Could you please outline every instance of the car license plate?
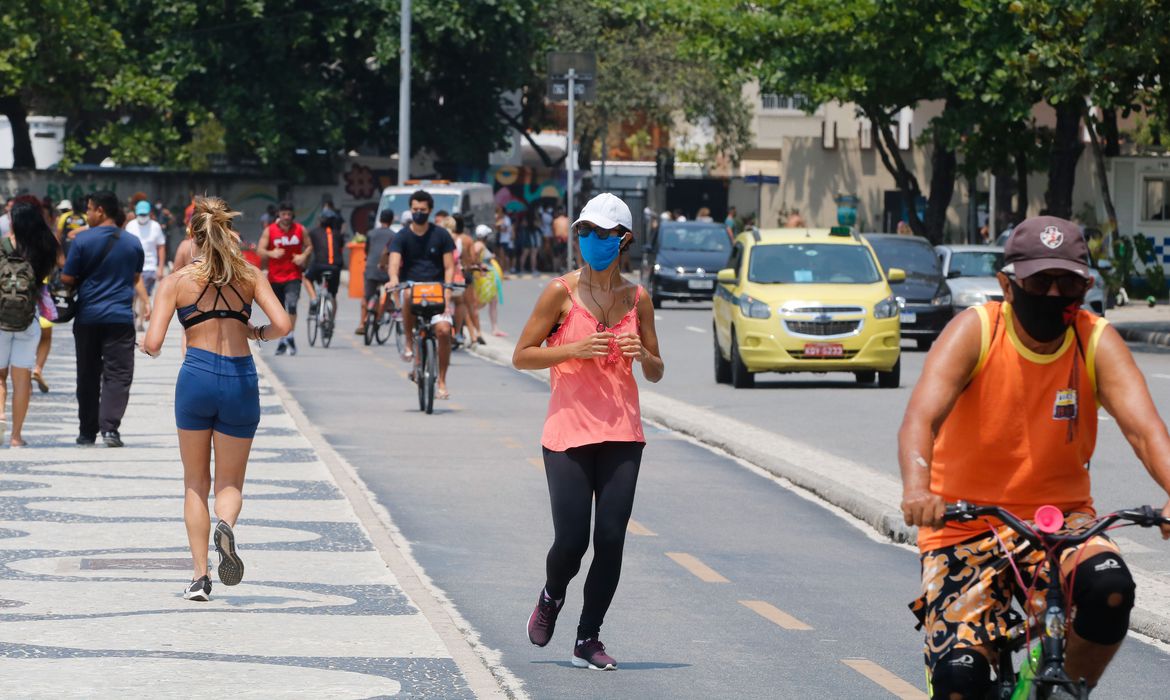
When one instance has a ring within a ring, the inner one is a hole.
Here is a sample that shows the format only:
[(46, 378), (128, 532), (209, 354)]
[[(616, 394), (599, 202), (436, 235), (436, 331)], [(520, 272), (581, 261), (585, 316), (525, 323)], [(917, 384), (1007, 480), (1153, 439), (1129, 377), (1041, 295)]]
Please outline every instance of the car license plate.
[(688, 285), (689, 289), (700, 290), (709, 290), (714, 289), (714, 281), (710, 280), (689, 280)]
[(836, 358), (844, 356), (844, 346), (841, 344), (806, 344), (804, 348), (804, 357), (813, 357)]
[(908, 324), (912, 324), (916, 323), (917, 319), (916, 313), (912, 312), (902, 312), (900, 315), (900, 319), (901, 323)]

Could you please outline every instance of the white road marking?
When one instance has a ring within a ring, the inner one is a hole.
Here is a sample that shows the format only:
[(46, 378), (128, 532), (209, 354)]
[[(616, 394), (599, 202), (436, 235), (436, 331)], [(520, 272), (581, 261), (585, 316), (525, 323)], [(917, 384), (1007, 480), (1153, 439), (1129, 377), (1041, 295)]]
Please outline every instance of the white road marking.
[(658, 314), (655, 314), (653, 318), (657, 321), (663, 321), (664, 317)]
[(1160, 373), (1154, 373), (1150, 375), (1150, 376), (1161, 379), (1170, 379), (1170, 374)]
[(701, 328), (693, 326), (686, 326), (685, 329), (689, 331), (701, 334), (705, 334), (705, 330)]

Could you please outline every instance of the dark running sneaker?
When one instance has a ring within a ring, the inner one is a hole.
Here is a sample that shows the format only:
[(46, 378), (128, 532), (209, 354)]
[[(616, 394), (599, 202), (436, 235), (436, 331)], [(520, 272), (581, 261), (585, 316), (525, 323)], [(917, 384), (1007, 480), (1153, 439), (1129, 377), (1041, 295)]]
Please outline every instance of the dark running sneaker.
[(102, 437), (104, 442), (107, 447), (116, 448), (125, 446), (120, 437), (120, 433), (115, 430), (113, 431), (107, 431), (102, 433)]
[(605, 647), (597, 638), (591, 638), (576, 643), (571, 661), (574, 667), (587, 668), (595, 670), (616, 670), (618, 662), (605, 652)]
[(82, 446), (91, 446), (95, 445), (96, 441), (96, 436), (81, 434), (76, 438), (76, 444)]
[(183, 596), (186, 600), (197, 601), (209, 601), (212, 585), (209, 576), (205, 575), (197, 579), (192, 581), (184, 591)]
[(563, 598), (560, 604), (548, 597), (543, 589), (528, 622), (527, 629), (528, 637), (531, 643), (539, 647), (547, 646), (553, 635), (556, 621), (564, 602)]
[(297, 349), (294, 338), (289, 338), (287, 342), (288, 349), (289, 355), (295, 356), (297, 353)]
[(220, 558), (218, 569), (218, 575), (220, 580), (224, 585), (231, 586), (237, 585), (241, 580), (244, 572), (244, 565), (236, 551), (234, 533), (231, 527), (225, 522), (220, 520), (216, 527), (214, 535), (214, 544)]
[(276, 347), (275, 355), (284, 355), (287, 351), (287, 345), (285, 341), (281, 340), (278, 344), (277, 349)]

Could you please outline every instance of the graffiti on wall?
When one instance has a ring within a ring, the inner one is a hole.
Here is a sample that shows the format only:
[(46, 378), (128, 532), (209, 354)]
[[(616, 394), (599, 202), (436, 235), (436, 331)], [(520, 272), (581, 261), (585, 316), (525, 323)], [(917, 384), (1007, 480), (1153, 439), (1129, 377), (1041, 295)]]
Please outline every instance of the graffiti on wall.
[(492, 175), (495, 203), (509, 213), (524, 213), (537, 203), (551, 204), (561, 202), (565, 194), (565, 175), (564, 171), (539, 170), (525, 166), (500, 166), (495, 168)]

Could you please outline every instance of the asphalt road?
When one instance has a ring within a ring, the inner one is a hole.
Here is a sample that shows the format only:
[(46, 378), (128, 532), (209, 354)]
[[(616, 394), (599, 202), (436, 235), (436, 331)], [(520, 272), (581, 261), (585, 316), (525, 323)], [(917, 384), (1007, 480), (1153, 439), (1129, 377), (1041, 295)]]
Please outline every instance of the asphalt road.
[[(309, 348), (301, 327), (297, 357), (269, 357), (270, 364), (329, 442), (350, 462), (396, 520), (421, 565), (532, 698), (622, 697), (869, 698), (922, 696), (921, 639), (905, 606), (917, 593), (917, 558), (912, 550), (874, 540), (865, 530), (726, 456), (718, 455), (676, 434), (650, 427), (622, 582), (601, 637), (622, 666), (618, 673), (603, 674), (574, 670), (568, 664), (584, 572), (571, 587), (558, 632), (550, 646), (540, 650), (528, 644), (523, 628), (543, 581), (543, 559), (552, 536), (547, 494), (540, 464), (539, 435), (547, 400), (547, 386), (538, 380), (461, 352), (455, 355), (450, 378), (452, 400), (439, 403), (434, 416), (418, 413), (415, 393), (391, 347), (364, 348), (353, 332), (357, 304), (346, 300), (332, 349)], [(869, 462), (889, 446), (906, 390), (856, 389), (848, 381), (784, 380), (744, 393), (716, 386), (710, 378), (709, 315), (686, 307), (661, 311), (668, 378), (653, 389), (697, 404), (736, 412), (736, 416), (801, 439), (824, 437), (824, 448)], [(1162, 697), (1170, 674), (1170, 656), (1155, 647), (1130, 640), (1096, 697)], [(501, 325), (515, 336), (543, 281), (509, 281)], [(905, 375), (908, 386), (922, 358), (908, 352)], [(854, 435), (869, 448), (846, 445), (841, 435)]]

